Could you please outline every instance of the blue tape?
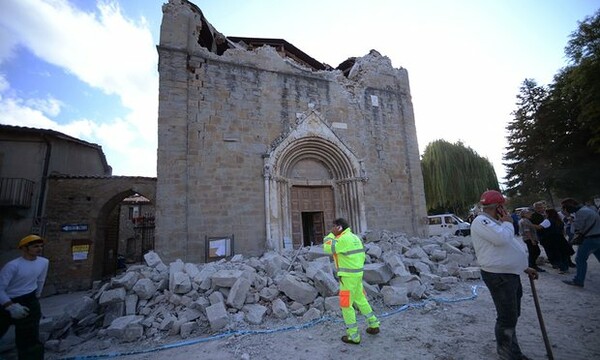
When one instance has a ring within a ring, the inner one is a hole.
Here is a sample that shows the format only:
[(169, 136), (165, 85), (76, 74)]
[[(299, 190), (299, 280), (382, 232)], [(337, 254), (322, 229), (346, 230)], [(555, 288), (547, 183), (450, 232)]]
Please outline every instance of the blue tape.
[[(109, 358), (148, 353), (197, 344), (212, 341), (223, 338), (236, 335), (244, 335), (267, 334), (279, 332), (283, 332), (293, 330), (299, 330), (314, 326), (320, 323), (328, 321), (335, 322), (343, 322), (343, 319), (336, 319), (329, 317), (322, 317), (303, 324), (274, 329), (250, 330), (233, 330), (218, 334), (210, 337), (200, 338), (162, 345), (151, 349), (137, 350), (126, 352), (89, 355), (80, 355), (72, 357), (63, 358), (60, 360), (79, 360), (92, 359)], [(450, 299), (443, 297), (427, 299), (427, 301), (432, 301), (440, 303), (453, 303), (477, 299), (478, 294), (477, 290), (481, 285), (475, 285), (471, 287), (471, 295), (463, 297)], [(413, 308), (420, 308), (425, 306), (425, 301), (420, 301), (422, 302), (406, 304), (392, 311), (376, 315), (380, 318), (385, 318), (407, 310)]]

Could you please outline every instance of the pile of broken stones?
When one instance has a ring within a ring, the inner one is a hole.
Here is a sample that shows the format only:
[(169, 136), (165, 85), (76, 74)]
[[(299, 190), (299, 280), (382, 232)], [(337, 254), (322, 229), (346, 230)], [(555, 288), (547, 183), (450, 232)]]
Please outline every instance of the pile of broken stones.
[[(48, 351), (64, 352), (93, 338), (104, 344), (101, 348), (109, 348), (113, 342), (156, 342), (173, 336), (182, 338), (205, 337), (222, 332), (273, 326), (273, 324), (303, 324), (325, 316), (340, 317), (337, 281), (332, 260), (318, 245), (282, 253), (268, 252), (258, 258), (254, 257), (246, 259), (240, 254), (228, 260), (202, 264), (183, 263), (180, 259), (165, 266), (157, 253), (151, 251), (143, 256), (147, 265), (132, 265), (122, 274), (105, 283), (96, 283), (92, 292), (78, 301), (65, 307), (64, 313), (58, 317), (42, 319), (40, 326), (41, 337)], [(408, 238), (404, 234), (379, 231), (363, 234), (367, 258), (364, 270), (364, 287), (374, 308), (382, 309), (398, 307), (413, 301), (421, 301), (429, 298), (432, 292), (438, 293), (448, 290), (458, 281), (480, 278), (470, 237), (454, 237)]]

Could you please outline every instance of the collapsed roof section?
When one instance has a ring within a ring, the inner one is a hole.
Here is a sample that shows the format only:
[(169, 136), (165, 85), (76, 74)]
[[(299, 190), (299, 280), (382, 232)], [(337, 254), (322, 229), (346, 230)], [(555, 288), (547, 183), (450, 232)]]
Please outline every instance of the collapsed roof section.
[[(163, 13), (170, 7), (187, 4), (194, 14), (196, 19), (199, 23), (196, 28), (193, 40), (201, 46), (211, 52), (220, 56), (230, 49), (241, 49), (250, 51), (265, 46), (273, 47), (281, 57), (290, 59), (297, 63), (314, 71), (329, 70), (333, 70), (332, 67), (315, 59), (299, 49), (297, 47), (283, 39), (242, 37), (226, 36), (216, 30), (207, 20), (200, 9), (194, 4), (186, 0), (171, 0), (163, 6)], [(336, 69), (342, 71), (346, 77), (357, 58), (350, 58), (340, 64)]]
[(305, 66), (307, 66), (314, 70), (329, 70), (331, 67), (316, 60), (300, 50), (292, 44), (282, 39), (255, 38), (239, 37), (228, 37), (228, 39), (243, 47), (247, 50), (252, 50), (267, 45), (275, 48), (282, 57), (289, 58)]

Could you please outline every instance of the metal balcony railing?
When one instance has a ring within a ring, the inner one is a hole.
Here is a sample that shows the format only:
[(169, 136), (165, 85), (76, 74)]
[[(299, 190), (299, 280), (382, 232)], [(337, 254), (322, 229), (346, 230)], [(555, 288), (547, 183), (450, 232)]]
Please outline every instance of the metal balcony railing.
[(34, 181), (23, 178), (10, 178), (0, 177), (0, 206), (9, 207), (18, 207), (27, 208), (31, 207), (34, 188)]

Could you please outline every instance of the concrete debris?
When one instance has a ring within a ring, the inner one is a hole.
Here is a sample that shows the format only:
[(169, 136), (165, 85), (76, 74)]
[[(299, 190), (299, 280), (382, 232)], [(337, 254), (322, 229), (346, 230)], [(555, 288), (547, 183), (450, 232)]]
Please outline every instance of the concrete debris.
[[(305, 323), (323, 316), (341, 317), (339, 306), (339, 286), (334, 274), (333, 259), (325, 254), (319, 245), (283, 253), (268, 252), (259, 258), (245, 258), (238, 254), (229, 261), (201, 264), (184, 263), (180, 259), (165, 266), (158, 254), (151, 251), (144, 255), (146, 265), (131, 265), (125, 272), (103, 284), (94, 284), (94, 292), (75, 303), (67, 305), (63, 315), (53, 318), (45, 318), (40, 325), (41, 336), (49, 351), (62, 352), (93, 337), (108, 342), (158, 341), (174, 335), (183, 339), (206, 336), (220, 332), (282, 322)], [(469, 237), (454, 237), (408, 238), (403, 234), (381, 231), (364, 234), (367, 259), (364, 271), (364, 289), (373, 302), (385, 307), (395, 307), (430, 298), (435, 291), (447, 291), (458, 282), (480, 278), (480, 272)]]

